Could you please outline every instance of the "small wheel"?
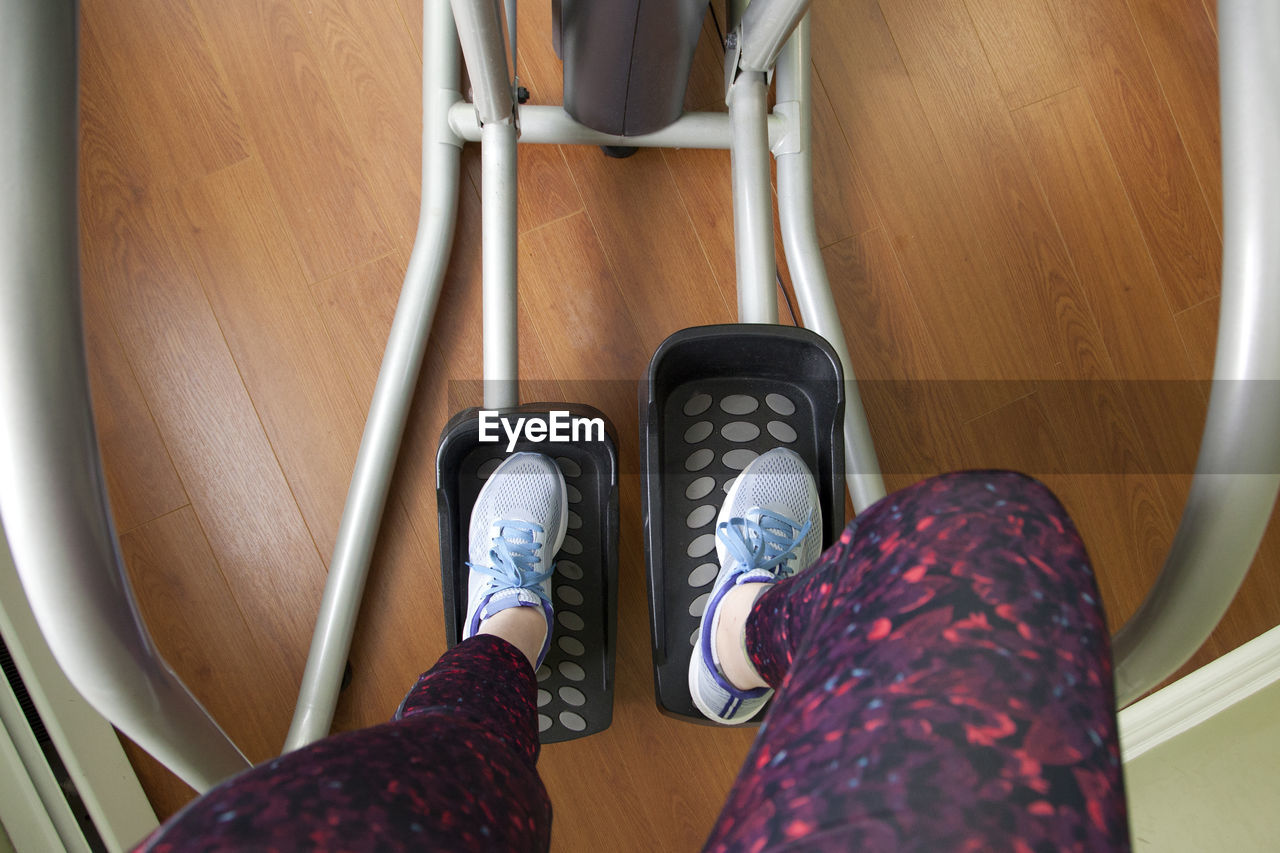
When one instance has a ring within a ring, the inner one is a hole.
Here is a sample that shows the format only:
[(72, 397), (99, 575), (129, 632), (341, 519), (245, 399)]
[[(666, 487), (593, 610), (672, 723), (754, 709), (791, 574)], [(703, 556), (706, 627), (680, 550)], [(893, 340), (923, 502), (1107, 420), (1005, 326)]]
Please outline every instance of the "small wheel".
[(603, 153), (608, 157), (616, 159), (624, 159), (633, 155), (639, 150), (638, 147), (628, 146), (600, 146)]

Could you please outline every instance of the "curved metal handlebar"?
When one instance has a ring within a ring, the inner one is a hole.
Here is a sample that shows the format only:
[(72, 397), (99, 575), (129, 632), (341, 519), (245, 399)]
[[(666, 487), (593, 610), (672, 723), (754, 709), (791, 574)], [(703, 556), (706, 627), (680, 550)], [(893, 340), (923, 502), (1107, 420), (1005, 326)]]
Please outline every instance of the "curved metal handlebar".
[(0, 0), (0, 453), (0, 515), (22, 583), (42, 631), (57, 660), (73, 684), (100, 713), (199, 791), (247, 767), (249, 763), (159, 656), (138, 613), (123, 566), (106, 497), (91, 408), (81, 323), (77, 206), (77, 6), (69, 0)]
[(1223, 276), (1214, 381), (1195, 479), (1169, 556), (1159, 578), (1139, 609), (1113, 639), (1119, 706), (1131, 703), (1182, 665), (1213, 631), (1242, 583), (1263, 536), (1280, 486), (1280, 103), (1280, 52), (1280, 5), (1271, 0), (1221, 0), (1218, 15), (1224, 208)]

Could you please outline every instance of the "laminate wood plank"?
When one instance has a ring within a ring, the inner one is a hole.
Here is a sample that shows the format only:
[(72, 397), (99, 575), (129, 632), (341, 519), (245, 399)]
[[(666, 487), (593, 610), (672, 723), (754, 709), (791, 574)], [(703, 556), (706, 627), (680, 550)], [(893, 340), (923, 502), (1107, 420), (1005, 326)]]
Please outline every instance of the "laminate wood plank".
[[(991, 270), (997, 268), (973, 228), (969, 201), (961, 193), (940, 149), (945, 142), (936, 138), (877, 4), (863, 1), (814, 6), (813, 55), (816, 68), (853, 153), (865, 168), (863, 174), (927, 327), (947, 331), (937, 336), (940, 366), (948, 378), (1016, 380), (1051, 369), (1045, 350), (1028, 345), (1023, 305), (1004, 289), (992, 286)], [(1003, 387), (988, 383), (986, 389), (997, 396), (981, 401), (967, 417), (989, 411), (1026, 392), (1014, 381)]]
[(1202, 381), (1212, 380), (1218, 333), (1218, 319), (1220, 302), (1218, 297), (1179, 312), (1175, 316), (1175, 322), (1184, 345), (1194, 378)]
[(986, 57), (997, 79), (1006, 104), (1012, 110), (1061, 92), (1078, 85), (1078, 75), (1074, 57), (1064, 44), (1045, 0), (1030, 0), (1013, 4), (990, 0), (965, 0), (965, 4), (984, 47)]
[(349, 131), (353, 156), (385, 228), (389, 245), (403, 251), (412, 247), (418, 221), (422, 124), (422, 68), (420, 56), (395, 2), (354, 3), (349, 0), (302, 0), (298, 5), (311, 48), (332, 99), (335, 112)]
[(986, 325), (989, 334), (1014, 334), (1015, 327), (1023, 331), (1018, 341), (1027, 351), (1041, 354), (1027, 366), (1044, 376), (1050, 375), (1053, 363), (1063, 362), (1070, 376), (1086, 378), (1111, 375), (1104, 346), (1050, 210), (1037, 186), (980, 39), (961, 0), (884, 0), (880, 5), (928, 121), (941, 145), (942, 156), (966, 203), (972, 237), (989, 247), (987, 257), (994, 260), (983, 289), (1000, 291), (1011, 303), (1002, 326)]
[(877, 229), (825, 248), (822, 255), (831, 279), (840, 283), (834, 294), (878, 457), (890, 490), (901, 488), (923, 477), (971, 466), (972, 451), (959, 427), (960, 407), (957, 397), (968, 383), (941, 381), (940, 357), (906, 283), (887, 235)]
[(339, 274), (313, 286), (317, 310), (325, 326), (334, 356), (362, 412), (368, 410), (403, 282), (407, 261), (405, 254), (393, 253)]
[(336, 105), (325, 80), (322, 64), (308, 40), (306, 26), (290, 0), (265, 0), (253, 4), (196, 2), (197, 14), (236, 101), (253, 151), (262, 159), (310, 280), (316, 281), (386, 253), (390, 247), (348, 129), (348, 123)]
[(815, 73), (812, 77), (812, 96), (811, 109), (814, 207), (815, 221), (820, 246), (824, 247), (880, 226), (880, 218), (875, 202), (867, 189), (861, 173), (862, 168), (851, 149), (832, 107), (824, 84)]
[(289, 231), (276, 207), (264, 167), (254, 159), (182, 188), (173, 207), (173, 229), (184, 242), (255, 409), (321, 555), (332, 553), (347, 481), (360, 436), (361, 415), (348, 384), (334, 379), (342, 375), (323, 323), (315, 309), (303, 269), (290, 249)]
[(423, 24), (423, 3), (418, 0), (395, 0), (395, 6), (413, 43), (419, 58), (421, 58), (422, 52)]
[(1053, 426), (1042, 405), (1037, 390), (1001, 408), (962, 424), (961, 430), (974, 449), (976, 462), (979, 467), (1016, 471), (1041, 479), (1048, 485), (1067, 474), (1070, 466), (1065, 458), (1063, 449), (1057, 442)]
[[(522, 234), (582, 210), (583, 202), (562, 152), (562, 146), (531, 143), (517, 145), (517, 233)], [(478, 193), (482, 192), (483, 182), (481, 161), (477, 158), (468, 164), (468, 175), (474, 188)]]
[(712, 282), (720, 289), (727, 303), (736, 306), (736, 268), (730, 151), (710, 149), (671, 149), (658, 152), (669, 168), (683, 212), (689, 216), (712, 275)]
[(694, 225), (681, 202), (676, 185), (660, 151), (642, 151), (624, 161), (605, 158), (595, 149), (569, 145), (563, 150), (581, 195), (592, 200), (587, 209), (639, 332), (642, 347), (650, 353), (670, 334), (684, 327), (733, 321), (737, 310), (725, 301), (694, 232)]
[[(563, 219), (522, 237), (519, 248), (523, 268), (529, 271), (521, 296), (521, 309), (542, 343), (552, 375), (561, 376), (567, 401), (585, 402), (603, 411), (618, 432), (620, 463), (628, 486), (638, 488), (638, 447), (629, 439), (638, 434), (637, 384), (645, 377), (650, 354), (645, 350), (610, 263), (586, 212)], [(623, 612), (634, 614), (648, 609), (643, 594), (643, 560), (623, 563), (637, 569), (642, 582), (631, 591), (640, 593)], [(638, 523), (639, 490), (621, 505), (624, 518)]]
[[(194, 513), (188, 506), (120, 536), (120, 546), (142, 617), (166, 662), (245, 754), (270, 754), (271, 746), (262, 742), (271, 722), (264, 720), (266, 703), (260, 703), (233, 680), (235, 675), (246, 675), (246, 664), (261, 666), (252, 649), (242, 649), (247, 632)], [(115, 733), (161, 822), (197, 797), (195, 791), (126, 736)], [(213, 608), (224, 618), (204, 628), (220, 632), (205, 635), (182, 616), (187, 608)], [(264, 684), (269, 695), (275, 684)]]
[[(637, 387), (645, 375), (649, 360), (605, 252), (585, 211), (522, 236), (519, 248), (523, 268), (530, 271), (521, 292), (521, 309), (542, 342), (553, 375), (562, 377), (566, 400), (586, 403), (599, 409), (609, 418), (619, 437), (622, 539), (642, 536), (639, 512), (640, 495), (638, 446), (631, 440), (639, 431)], [(642, 617), (648, 607), (645, 591), (643, 552), (623, 547), (620, 556), (619, 654), (646, 659), (649, 653), (648, 622)]]
[[(165, 204), (135, 201), (102, 148), (90, 143), (83, 148), (94, 155), (81, 160), (88, 202), (84, 207), (83, 276), (85, 289), (101, 288), (115, 327), (175, 467), (245, 617), (262, 648), (279, 649), (287, 665), (291, 690), (299, 677), (323, 578), (323, 567), (196, 276), (176, 234), (165, 229), (171, 213)], [(97, 133), (90, 123), (82, 128), (87, 137)], [(216, 614), (192, 614), (192, 619), (217, 618)]]
[[(520, 298), (523, 313), (529, 316), (547, 350), (554, 374), (593, 382), (637, 382), (647, 369), (648, 355), (640, 346), (636, 327), (621, 294), (606, 254), (585, 211), (578, 213), (521, 236), (518, 249), (521, 268), (527, 271)], [(633, 395), (630, 410), (636, 409)]]
[(1203, 4), (1206, 14), (1210, 21), (1216, 35), (1218, 29), (1217, 4), (1214, 0), (1203, 0)]
[[(408, 255), (391, 254), (312, 286), (331, 341), (362, 410), (368, 410), (408, 265)], [(454, 235), (436, 314), (442, 320), (431, 328), (422, 373), (452, 364), (446, 376), (480, 375), (482, 362), (480, 346), (481, 224), (480, 202), (475, 190), (465, 178), (460, 186)], [(479, 158), (478, 146), (467, 146), (462, 153), (462, 172), (470, 172)]]
[[(1074, 90), (1017, 111), (1014, 116), (1051, 206), (1056, 211), (1066, 245), (1099, 324), (1119, 378), (1148, 381), (1151, 392), (1161, 390), (1148, 380), (1187, 380), (1193, 376), (1168, 304), (1160, 288), (1160, 276), (1143, 242), (1140, 225), (1112, 163), (1101, 131), (1083, 90)], [(1167, 423), (1168, 414), (1150, 410), (1148, 421), (1139, 416), (1139, 428), (1152, 428), (1154, 437), (1163, 435), (1160, 456), (1164, 461), (1153, 470), (1186, 471), (1186, 443), (1175, 438), (1176, 432), (1158, 427)]]
[(1041, 383), (1036, 396), (1051, 425), (1051, 434), (1062, 455), (1069, 477), (1064, 500), (1079, 518), (1079, 524), (1090, 531), (1088, 542), (1094, 543), (1094, 561), (1112, 629), (1117, 629), (1136, 609), (1158, 573), (1171, 546), (1178, 512), (1185, 494), (1188, 469), (1169, 472), (1155, 468), (1149, 448), (1148, 423), (1142, 423), (1146, 401), (1142, 386), (1132, 382), (1058, 382)]
[[(733, 779), (747, 753), (755, 731), (749, 729), (707, 728), (661, 717), (654, 708), (651, 694), (623, 702), (616, 697), (612, 728), (592, 738), (545, 746), (538, 764), (556, 808), (555, 847), (564, 850), (616, 850), (622, 853), (642, 853), (654, 850), (698, 850), (709, 835)], [(649, 670), (628, 672), (619, 667), (618, 685), (651, 682)], [(597, 773), (581, 772), (591, 761), (600, 763)], [(723, 780), (717, 785), (707, 780)]]
[[(736, 314), (725, 322), (736, 322), (737, 290), (737, 266), (735, 250), (731, 160), (729, 151), (709, 149), (669, 149), (659, 152), (666, 161), (677, 190), (683, 209), (690, 218), (697, 237), (712, 273), (715, 286), (719, 288), (726, 303), (734, 308)], [(778, 212), (775, 194), (771, 189), (775, 258), (779, 266), (779, 276), (785, 272), (784, 253), (777, 218)], [(779, 287), (776, 294), (780, 324), (794, 325), (784, 294)]]
[(1249, 572), (1230, 606), (1208, 642), (1189, 663), (1193, 667), (1202, 666), (1264, 632), (1277, 621), (1276, 613), (1280, 613), (1280, 510), (1273, 509), (1269, 524)]
[(1212, 21), (1199, 0), (1130, 0), (1129, 5), (1176, 125), (1177, 131), (1204, 193), (1208, 210), (1220, 235), (1222, 227), (1222, 174), (1217, 57), (1217, 38)]
[(518, 229), (522, 233), (583, 210), (583, 203), (564, 157), (561, 146), (529, 144), (520, 146), (518, 151), (519, 189)]
[(1197, 452), (1199, 431), (1207, 404), (1202, 389), (1189, 381), (1192, 373), (1155, 266), (1145, 247), (1139, 222), (1130, 205), (1084, 91), (1079, 88), (1019, 110), (1014, 116), (1051, 206), (1055, 211), (1076, 270), (1087, 292), (1122, 389), (1118, 405), (1127, 407), (1137, 434), (1143, 436), (1142, 470), (1156, 474), (1162, 502), (1171, 516), (1184, 504)]
[[(349, 338), (367, 332), (352, 309), (321, 314), (300, 266), (289, 253), (277, 250), (289, 240), (262, 169), (250, 162), (184, 189), (175, 219), (183, 231), (221, 325), (290, 486), (323, 558), (332, 553), (367, 408), (359, 404), (350, 384), (343, 381), (343, 353), (333, 345), (330, 330), (337, 329)], [(340, 705), (334, 727), (357, 727), (384, 720), (428, 660), (404, 645), (396, 626), (411, 623), (423, 600), (439, 601), (439, 584), (410, 579), (407, 591), (375, 580), (361, 611), (364, 615), (350, 654), (353, 671), (360, 673)], [(370, 574), (414, 577), (428, 561), (428, 550), (398, 502), (391, 502), (385, 514)], [(339, 274), (330, 288), (346, 285), (347, 276)]]
[(109, 307), (102, 304), (103, 292), (98, 288), (86, 288), (84, 294), (85, 342), (95, 422), (112, 514), (117, 530), (128, 531), (187, 504), (186, 493), (169, 459), (168, 453), (109, 319)]
[[(141, 615), (156, 640), (157, 649), (183, 682), (252, 762), (265, 760), (278, 753), (290, 721), (293, 695), (285, 678), (287, 667), (276, 650), (260, 648), (254, 641), (255, 630), (243, 618), (193, 509), (186, 506), (121, 536), (121, 548)], [(169, 814), (184, 803), (167, 777), (171, 775), (153, 762), (134, 762), (145, 771), (144, 786), (147, 791), (169, 791), (157, 808)], [(218, 618), (200, 617), (215, 612)]]
[[(83, 77), (94, 89), (101, 108), (112, 114), (112, 122), (103, 126), (118, 152), (120, 167), (131, 183), (139, 187), (169, 186), (213, 172), (248, 156), (248, 146), (239, 117), (207, 43), (187, 2), (144, 0), (135, 4), (97, 0), (81, 5), (81, 46), (87, 62), (102, 64)], [(106, 75), (112, 77), (112, 86), (97, 86)], [(121, 139), (117, 131), (138, 128)], [(138, 68), (139, 58), (145, 56), (145, 69)]]
[(410, 513), (398, 497), (393, 496), (388, 500), (380, 526), (348, 656), (352, 676), (350, 684), (341, 692), (332, 723), (332, 731), (350, 731), (387, 722), (421, 673), (430, 668), (446, 648), (442, 621), (436, 616), (442, 605), (440, 559), (435, 529), (436, 519)]
[(1052, 6), (1061, 32), (1078, 57), (1084, 86), (1154, 260), (1173, 311), (1181, 310), (1213, 296), (1218, 286), (1221, 246), (1208, 206), (1128, 6), (1105, 0), (1066, 0)]

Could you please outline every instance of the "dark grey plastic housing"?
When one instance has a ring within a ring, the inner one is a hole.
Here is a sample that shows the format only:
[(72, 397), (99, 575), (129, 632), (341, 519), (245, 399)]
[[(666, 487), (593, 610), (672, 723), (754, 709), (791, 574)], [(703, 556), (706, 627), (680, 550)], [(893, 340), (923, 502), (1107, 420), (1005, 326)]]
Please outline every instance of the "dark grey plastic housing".
[(681, 115), (694, 52), (709, 1), (705, 0), (559, 0), (559, 29), (554, 35), (563, 64), (564, 108), (577, 122), (604, 133), (633, 136), (653, 132), (669, 125)]

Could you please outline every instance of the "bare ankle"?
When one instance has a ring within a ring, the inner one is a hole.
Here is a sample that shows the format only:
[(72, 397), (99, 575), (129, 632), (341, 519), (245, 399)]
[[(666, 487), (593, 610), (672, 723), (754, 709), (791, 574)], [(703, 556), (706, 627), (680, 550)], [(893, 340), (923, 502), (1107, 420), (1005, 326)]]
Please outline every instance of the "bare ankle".
[(769, 686), (761, 677), (747, 654), (745, 647), (745, 625), (754, 603), (772, 584), (764, 583), (747, 583), (735, 587), (726, 592), (720, 603), (716, 635), (714, 640), (721, 671), (729, 682), (740, 691)]
[(546, 640), (548, 628), (546, 618), (542, 609), (538, 607), (519, 606), (500, 611), (482, 622), (477, 630), (477, 634), (491, 634), (502, 638), (516, 646), (529, 660), (534, 667)]

